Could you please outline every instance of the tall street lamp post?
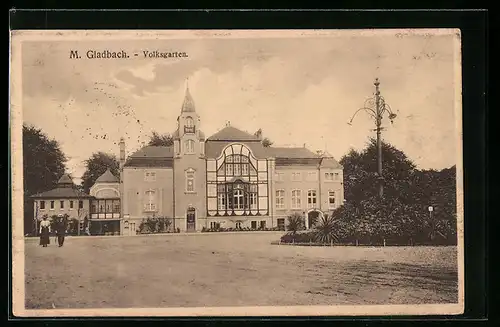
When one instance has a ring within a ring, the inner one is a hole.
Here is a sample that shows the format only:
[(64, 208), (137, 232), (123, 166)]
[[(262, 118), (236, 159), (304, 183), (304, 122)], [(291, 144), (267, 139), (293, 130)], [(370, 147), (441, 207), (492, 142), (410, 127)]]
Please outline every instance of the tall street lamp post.
[(348, 124), (351, 125), (355, 117), (360, 111), (364, 111), (370, 115), (374, 120), (376, 128), (373, 130), (376, 131), (377, 160), (377, 172), (379, 184), (379, 196), (383, 198), (383, 184), (384, 180), (382, 170), (382, 150), (381, 131), (383, 130), (382, 123), (383, 115), (387, 113), (392, 125), (394, 119), (396, 118), (396, 114), (392, 112), (392, 110), (388, 104), (386, 103), (384, 98), (380, 95), (380, 91), (379, 87), (380, 83), (377, 77), (374, 82), (375, 88), (375, 96), (366, 100), (363, 107), (358, 109), (353, 115), (351, 119)]

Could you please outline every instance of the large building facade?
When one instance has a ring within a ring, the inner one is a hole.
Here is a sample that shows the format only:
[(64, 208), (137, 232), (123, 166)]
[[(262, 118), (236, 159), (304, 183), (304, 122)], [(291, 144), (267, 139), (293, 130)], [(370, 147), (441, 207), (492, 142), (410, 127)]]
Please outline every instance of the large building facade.
[[(264, 147), (260, 136), (247, 133), (229, 125), (207, 139), (201, 129), (201, 120), (196, 111), (195, 104), (187, 88), (177, 124), (177, 129), (173, 134), (174, 146), (146, 146), (126, 157), (125, 140), (120, 141), (120, 174), (118, 182), (110, 176), (103, 178), (108, 190), (114, 188), (113, 194), (107, 194), (112, 207), (111, 211), (115, 212), (113, 205), (118, 203), (121, 234), (135, 235), (142, 220), (149, 217), (164, 217), (173, 219), (173, 227), (183, 232), (192, 232), (221, 227), (228, 228), (285, 228), (286, 217), (295, 212), (307, 217), (319, 216), (344, 204), (343, 168), (332, 156), (316, 154), (304, 147), (292, 148)], [(306, 227), (311, 223), (306, 218)]]

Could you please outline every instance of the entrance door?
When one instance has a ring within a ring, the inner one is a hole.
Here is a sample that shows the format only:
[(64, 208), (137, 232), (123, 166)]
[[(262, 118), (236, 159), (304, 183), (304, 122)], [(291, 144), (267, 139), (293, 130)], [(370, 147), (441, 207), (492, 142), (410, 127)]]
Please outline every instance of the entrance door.
[(136, 223), (134, 222), (130, 222), (129, 225), (129, 235), (132, 236), (136, 235)]
[(310, 228), (314, 227), (315, 224), (318, 223), (320, 217), (320, 213), (317, 211), (315, 210), (308, 213), (308, 227)]
[(196, 218), (195, 209), (193, 208), (188, 208), (187, 213), (187, 230), (188, 232), (192, 232), (196, 230), (196, 222), (195, 224)]

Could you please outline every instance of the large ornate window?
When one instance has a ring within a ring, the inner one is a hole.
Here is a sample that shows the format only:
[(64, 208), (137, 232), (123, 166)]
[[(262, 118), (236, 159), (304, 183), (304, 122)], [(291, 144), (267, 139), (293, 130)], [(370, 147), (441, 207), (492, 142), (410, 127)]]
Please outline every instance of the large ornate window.
[(224, 148), (221, 154), (217, 159), (207, 159), (207, 215), (210, 216), (244, 216), (265, 215), (269, 214), (268, 163), (267, 159), (256, 159), (246, 145), (234, 143)]
[(257, 185), (252, 184), (238, 180), (233, 183), (226, 183), (218, 186), (218, 210), (221, 211), (249, 210), (257, 208), (257, 197), (258, 199)]

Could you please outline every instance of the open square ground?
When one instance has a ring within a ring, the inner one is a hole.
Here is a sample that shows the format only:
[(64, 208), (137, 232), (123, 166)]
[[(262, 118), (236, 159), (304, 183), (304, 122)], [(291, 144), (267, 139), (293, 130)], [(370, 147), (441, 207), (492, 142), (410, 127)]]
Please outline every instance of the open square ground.
[(282, 234), (273, 232), (255, 233), (228, 233), (182, 234), (127, 237), (68, 237), (63, 248), (57, 248), (52, 237), (48, 248), (38, 246), (38, 239), (27, 239), (25, 243), (25, 276), (26, 294), (25, 303), (27, 309), (80, 308), (105, 308), (249, 306), (325, 305), (346, 304), (412, 304), (454, 303), (458, 302), (457, 256), (456, 247), (311, 247), (272, 245)]

